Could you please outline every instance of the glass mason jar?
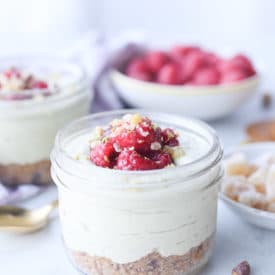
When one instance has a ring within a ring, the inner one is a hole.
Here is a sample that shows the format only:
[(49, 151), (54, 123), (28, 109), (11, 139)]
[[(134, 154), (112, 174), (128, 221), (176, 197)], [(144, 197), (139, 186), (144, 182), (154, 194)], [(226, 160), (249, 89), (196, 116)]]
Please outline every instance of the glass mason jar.
[[(90, 108), (89, 103), (91, 98), (91, 94), (86, 76), (82, 68), (78, 65), (66, 61), (53, 58), (30, 56), (25, 56), (21, 57), (9, 57), (0, 59), (0, 71), (3, 72), (13, 67), (23, 71), (27, 71), (44, 79), (52, 78), (57, 86), (58, 92), (47, 96), (38, 96), (32, 97), (32, 93), (39, 92), (36, 90), (25, 90), (21, 93), (25, 95), (30, 95), (30, 98), (24, 99), (16, 99), (8, 100), (0, 98), (0, 127), (1, 131), (0, 136), (0, 181), (7, 185), (30, 184), (47, 184), (51, 182), (50, 173), (50, 152), (52, 149), (57, 131), (67, 123), (74, 119), (88, 114)], [(16, 94), (12, 89), (10, 92)]]
[[(200, 269), (208, 260), (212, 252), (216, 226), (217, 197), (218, 187), (223, 171), (221, 166), (222, 150), (219, 140), (213, 130), (205, 124), (199, 121), (172, 115), (135, 110), (124, 110), (97, 114), (85, 117), (70, 124), (61, 130), (57, 136), (51, 157), (52, 165), (52, 177), (58, 188), (60, 203), (60, 215), (65, 245), (77, 269), (86, 274), (189, 274)], [(146, 116), (159, 125), (171, 128), (199, 139), (206, 146), (203, 155), (194, 160), (179, 166), (157, 170), (137, 171), (125, 171), (98, 167), (88, 162), (84, 163), (77, 160), (68, 153), (68, 149), (80, 137), (91, 132), (95, 127), (105, 125), (114, 119), (133, 112)]]

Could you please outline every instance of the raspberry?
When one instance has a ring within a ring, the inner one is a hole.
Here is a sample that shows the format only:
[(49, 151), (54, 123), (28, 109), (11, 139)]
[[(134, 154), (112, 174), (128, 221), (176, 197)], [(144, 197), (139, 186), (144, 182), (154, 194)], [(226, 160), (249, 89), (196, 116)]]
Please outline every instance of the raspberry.
[(92, 149), (91, 150), (90, 155), (90, 159), (95, 165), (103, 167), (112, 168), (113, 168), (115, 159), (117, 154), (113, 146), (110, 142), (106, 142), (108, 143), (103, 143), (98, 145)]
[(219, 65), (219, 68), (222, 73), (226, 73), (228, 72), (233, 73), (231, 72), (235, 70), (238, 71), (243, 71), (246, 75), (246, 77), (252, 76), (256, 74), (256, 72), (252, 64), (248, 58), (246, 56), (242, 55), (236, 55), (236, 56), (232, 58), (227, 60), (223, 60)]
[(247, 78), (247, 73), (246, 75), (245, 71), (238, 69), (240, 70), (235, 70), (237, 69), (229, 71), (228, 71), (223, 74), (221, 78), (221, 83), (227, 83), (236, 82), (244, 79)]
[(33, 84), (32, 82), (32, 86), (31, 88), (33, 89), (37, 88), (38, 89), (46, 89), (48, 88), (48, 84), (46, 82), (39, 80), (35, 81)]
[(247, 76), (251, 76), (256, 74), (256, 72), (250, 60), (245, 55), (239, 54), (232, 58), (232, 61), (235, 62), (236, 66), (243, 69), (247, 72)]
[(144, 81), (148, 81), (149, 82), (153, 80), (153, 78), (151, 74), (152, 73), (146, 72), (134, 72), (130, 73), (127, 75), (138, 80)]
[(124, 149), (120, 154), (117, 159), (117, 161), (116, 168), (120, 170), (147, 170), (158, 169), (159, 165), (154, 161), (146, 157), (141, 156), (140, 154), (135, 151)]
[(220, 60), (220, 58), (216, 55), (215, 54), (210, 52), (206, 52), (204, 55), (205, 62), (207, 66), (214, 67), (215, 67), (219, 64)]
[(196, 72), (194, 77), (193, 78), (194, 84), (201, 85), (211, 85), (218, 84), (220, 80), (220, 76), (218, 71), (214, 68), (203, 68)]
[(135, 58), (137, 59), (133, 59), (128, 65), (126, 69), (126, 74), (129, 76), (139, 80), (146, 81), (151, 81), (152, 79), (152, 75), (148, 67), (146, 62), (143, 59), (139, 58)]
[(3, 73), (5, 76), (5, 77), (10, 78), (14, 77), (17, 78), (21, 78), (21, 73), (17, 70), (19, 69), (14, 68), (10, 68), (10, 69), (6, 71)]
[(152, 51), (148, 53), (147, 53), (145, 57), (145, 59), (149, 68), (152, 72), (157, 73), (161, 68), (162, 67), (169, 61), (169, 57), (168, 56), (165, 52), (159, 51)]
[(173, 63), (171, 63), (163, 66), (159, 72), (158, 71), (157, 80), (158, 82), (164, 84), (168, 84), (172, 85), (179, 84), (180, 82), (180, 76), (179, 69), (177, 65)]
[(184, 67), (183, 67), (185, 75), (191, 78), (195, 73), (197, 71), (205, 65), (205, 60), (203, 54), (200, 52), (192, 52), (187, 56), (185, 61), (184, 63)]
[(171, 56), (172, 56), (176, 59), (184, 57), (190, 53), (193, 52), (200, 51), (200, 48), (195, 46), (182, 46), (178, 45), (178, 46), (173, 47), (170, 52), (171, 52)]
[(163, 152), (158, 151), (160, 152), (151, 152), (149, 155), (151, 160), (152, 159), (154, 161), (157, 166), (158, 169), (161, 169), (171, 164), (172, 162), (171, 156), (167, 153)]
[[(152, 124), (151, 120), (145, 117), (142, 117), (138, 114), (125, 116), (120, 120), (114, 120), (110, 125), (108, 137), (105, 132), (100, 143), (91, 149), (90, 156), (90, 160), (97, 166), (112, 168), (123, 170), (145, 170), (160, 169), (165, 167), (173, 162), (172, 158), (168, 150), (164, 150), (164, 146), (175, 146), (180, 145), (176, 134), (172, 129), (168, 128), (163, 130), (159, 127)], [(107, 139), (106, 143), (103, 142)]]
[(171, 147), (175, 146), (178, 146), (179, 144), (179, 142), (177, 138), (177, 134), (171, 129), (169, 128), (167, 128), (163, 130), (161, 134), (162, 144), (164, 145), (173, 146)]
[(163, 168), (172, 163), (172, 159), (168, 153), (159, 152), (153, 153), (147, 156), (143, 156), (135, 151), (126, 149), (124, 149), (120, 154), (117, 159), (117, 163), (116, 168), (120, 170), (148, 170), (159, 169)]
[(133, 130), (123, 129), (121, 130), (119, 134), (112, 138), (111, 141), (117, 144), (121, 149), (124, 149), (135, 148), (133, 149), (140, 153), (144, 153), (150, 150), (151, 143), (155, 142), (153, 141), (158, 141), (158, 136), (157, 132), (155, 132), (150, 121), (146, 119), (142, 119), (144, 120), (138, 124)]
[(150, 71), (149, 70), (149, 69), (146, 62), (141, 58), (136, 58), (132, 60), (131, 60), (126, 69), (126, 74), (129, 75), (133, 73), (140, 72), (138, 73), (142, 72), (142, 73)]

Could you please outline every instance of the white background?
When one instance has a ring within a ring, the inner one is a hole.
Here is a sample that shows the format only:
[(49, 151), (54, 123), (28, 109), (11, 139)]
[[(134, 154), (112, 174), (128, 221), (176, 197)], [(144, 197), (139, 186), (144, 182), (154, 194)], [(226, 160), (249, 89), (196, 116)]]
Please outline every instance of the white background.
[(194, 0), (115, 0), (0, 0), (0, 33), (1, 37), (0, 50), (18, 50), (23, 49), (33, 50), (59, 48), (66, 47), (75, 39), (92, 28), (99, 29), (108, 33), (117, 33), (129, 29), (140, 29), (164, 35), (172, 35), (179, 40), (192, 41), (197, 41), (205, 43), (215, 43), (250, 47), (256, 44), (260, 48), (268, 45), (274, 36), (275, 24), (274, 14), (275, 4), (273, 0)]

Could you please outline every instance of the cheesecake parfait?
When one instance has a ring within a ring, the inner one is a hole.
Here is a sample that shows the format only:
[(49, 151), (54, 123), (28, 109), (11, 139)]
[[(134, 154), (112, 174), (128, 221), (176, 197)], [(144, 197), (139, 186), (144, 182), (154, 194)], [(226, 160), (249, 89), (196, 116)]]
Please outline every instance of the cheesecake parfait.
[(51, 157), (52, 163), (52, 177), (58, 187), (60, 203), (60, 214), (64, 243), (75, 266), (85, 274), (150, 274), (154, 275), (191, 274), (201, 269), (207, 262), (211, 255), (215, 236), (218, 186), (222, 175), (221, 161), (222, 151), (218, 138), (212, 129), (202, 122), (173, 115), (135, 110), (118, 111), (101, 113), (85, 117), (68, 125), (58, 133)]
[(89, 109), (89, 102), (91, 97), (86, 76), (82, 68), (78, 65), (66, 61), (53, 58), (45, 58), (34, 56), (23, 56), (19, 57), (10, 57), (0, 59), (0, 175), (0, 182), (9, 186), (14, 186), (24, 184), (32, 184), (45, 185), (51, 183), (50, 172), (50, 152), (54, 143), (54, 140), (57, 130), (72, 120), (87, 114)]

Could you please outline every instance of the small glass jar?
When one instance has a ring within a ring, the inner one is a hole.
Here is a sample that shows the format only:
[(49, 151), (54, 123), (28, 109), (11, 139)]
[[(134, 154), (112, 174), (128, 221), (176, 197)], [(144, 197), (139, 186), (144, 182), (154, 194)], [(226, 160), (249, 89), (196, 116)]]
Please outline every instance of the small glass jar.
[[(52, 167), (51, 173), (54, 181), (58, 186), (60, 205), (60, 215), (65, 245), (76, 267), (85, 274), (189, 274), (199, 271), (206, 263), (212, 252), (216, 226), (217, 196), (219, 183), (223, 173), (221, 165), (222, 151), (219, 140), (213, 130), (204, 123), (179, 116), (135, 110), (123, 110), (96, 114), (83, 118), (72, 123), (60, 131), (56, 139), (55, 146), (51, 155)], [(198, 138), (207, 146), (203, 155), (195, 160), (179, 166), (157, 170), (141, 171), (126, 171), (103, 168), (87, 163), (80, 162), (68, 154), (68, 146), (79, 137), (90, 132), (97, 126), (107, 125), (111, 120), (133, 112), (146, 116), (159, 125), (172, 128), (183, 133), (189, 133)]]
[[(49, 79), (55, 83), (57, 91), (56, 93), (43, 97), (36, 94), (32, 97), (25, 99), (14, 99), (10, 100), (0, 99), (0, 127), (1, 131), (0, 136), (0, 181), (7, 185), (34, 184), (47, 184), (51, 182), (50, 173), (50, 152), (53, 146), (56, 133), (59, 129), (72, 120), (82, 116), (88, 114), (90, 106), (91, 94), (86, 76), (83, 69), (78, 65), (66, 61), (48, 57), (26, 56), (19, 57), (9, 57), (0, 59), (0, 71), (3, 72), (13, 67), (17, 68), (21, 71), (27, 71), (40, 78), (45, 79)], [(34, 90), (24, 90), (24, 95), (34, 93)]]

